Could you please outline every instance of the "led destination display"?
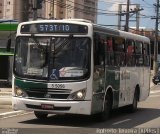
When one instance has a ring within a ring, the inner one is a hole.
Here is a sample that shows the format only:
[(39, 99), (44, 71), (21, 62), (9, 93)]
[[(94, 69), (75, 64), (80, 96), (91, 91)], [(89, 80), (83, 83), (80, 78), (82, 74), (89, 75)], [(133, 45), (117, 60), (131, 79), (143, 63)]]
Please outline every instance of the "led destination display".
[(71, 24), (61, 23), (36, 23), (34, 24), (30, 24), (22, 25), (21, 28), (21, 33), (72, 33), (83, 34), (87, 34), (88, 30), (88, 27), (84, 25)]

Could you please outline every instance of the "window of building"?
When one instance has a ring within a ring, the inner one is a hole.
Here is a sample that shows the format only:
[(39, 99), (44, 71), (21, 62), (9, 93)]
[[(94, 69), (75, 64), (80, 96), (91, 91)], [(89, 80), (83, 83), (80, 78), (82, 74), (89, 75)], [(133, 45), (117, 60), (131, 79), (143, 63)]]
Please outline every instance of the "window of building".
[(11, 9), (6, 9), (6, 12), (9, 12), (10, 10)]
[(10, 5), (10, 1), (7, 1), (7, 4)]

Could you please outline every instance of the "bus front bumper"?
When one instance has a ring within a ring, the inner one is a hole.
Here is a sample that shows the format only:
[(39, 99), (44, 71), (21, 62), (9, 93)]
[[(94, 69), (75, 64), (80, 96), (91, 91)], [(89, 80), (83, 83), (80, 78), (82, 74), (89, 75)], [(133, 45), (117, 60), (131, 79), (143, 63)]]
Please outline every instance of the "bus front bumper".
[(16, 97), (12, 97), (12, 108), (15, 110), (19, 110), (34, 111), (38, 111), (51, 113), (60, 114), (66, 113), (71, 114), (79, 114), (90, 115), (91, 113), (91, 101), (63, 101), (45, 100), (41, 100), (29, 99)]

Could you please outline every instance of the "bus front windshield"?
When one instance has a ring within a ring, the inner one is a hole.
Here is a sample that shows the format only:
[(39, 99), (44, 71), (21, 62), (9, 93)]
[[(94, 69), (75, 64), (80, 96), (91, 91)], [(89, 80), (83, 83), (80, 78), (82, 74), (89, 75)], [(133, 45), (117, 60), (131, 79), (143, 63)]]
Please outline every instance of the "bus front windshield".
[(25, 78), (37, 79), (50, 80), (50, 81), (55, 80), (72, 80), (83, 79), (89, 76), (90, 68), (89, 62), (90, 54), (90, 39), (85, 37), (38, 37), (32, 36), (30, 37), (17, 37), (16, 44), (15, 57), (14, 68), (14, 72), (17, 76)]

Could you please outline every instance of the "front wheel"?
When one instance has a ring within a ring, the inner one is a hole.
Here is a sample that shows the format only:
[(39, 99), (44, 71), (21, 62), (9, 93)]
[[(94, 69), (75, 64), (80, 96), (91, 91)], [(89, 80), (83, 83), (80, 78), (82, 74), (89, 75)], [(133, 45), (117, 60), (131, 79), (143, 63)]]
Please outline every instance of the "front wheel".
[(153, 82), (156, 86), (158, 83), (153, 81)]
[(104, 107), (103, 111), (100, 113), (99, 113), (97, 118), (99, 119), (97, 120), (104, 121), (105, 121), (109, 118), (111, 110), (112, 110), (112, 99), (111, 94), (107, 93), (105, 98)]
[(39, 119), (46, 119), (48, 115), (47, 113), (36, 111), (34, 111), (35, 116)]

